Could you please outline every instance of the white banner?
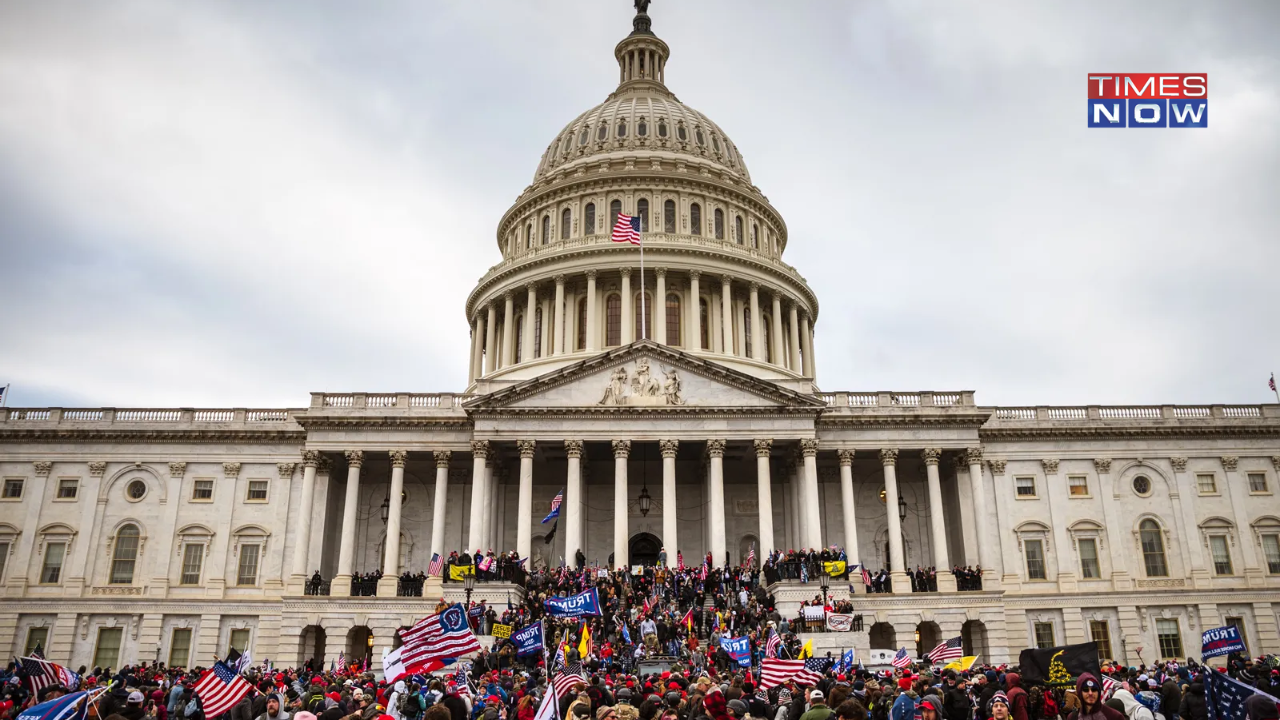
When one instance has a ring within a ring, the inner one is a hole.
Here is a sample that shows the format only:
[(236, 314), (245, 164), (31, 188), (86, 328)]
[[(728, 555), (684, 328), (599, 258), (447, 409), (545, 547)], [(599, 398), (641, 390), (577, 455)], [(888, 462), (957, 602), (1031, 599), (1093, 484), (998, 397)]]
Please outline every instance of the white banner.
[(825, 615), (825, 609), (821, 606), (805, 606), (802, 608), (804, 617), (807, 620), (823, 620)]
[(826, 616), (826, 628), (831, 631), (842, 632), (846, 632), (851, 630), (853, 623), (853, 616), (849, 614), (832, 613)]

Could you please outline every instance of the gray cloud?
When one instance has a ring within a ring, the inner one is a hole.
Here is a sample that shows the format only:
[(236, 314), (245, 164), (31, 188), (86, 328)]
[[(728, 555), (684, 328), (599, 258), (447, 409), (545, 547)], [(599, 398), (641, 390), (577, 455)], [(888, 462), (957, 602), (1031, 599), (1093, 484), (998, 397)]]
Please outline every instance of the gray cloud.
[[(546, 144), (575, 115), (603, 99), (617, 81), (611, 47), (628, 31), (629, 2), (568, 1), (541, 3), (231, 3), (217, 4), (18, 2), (0, 6), (0, 246), (7, 265), (0, 382), (13, 382), (15, 405), (302, 406), (309, 390), (456, 390), (466, 382), (467, 330), (461, 304), (474, 282), (498, 258), (493, 231), (502, 212), (527, 183)], [(668, 82), (681, 99), (715, 119), (739, 145), (756, 181), (790, 224), (787, 260), (807, 276), (822, 300), (817, 357), (823, 389), (976, 389), (987, 403), (1260, 402), (1280, 345), (1276, 335), (1280, 153), (1280, 63), (1272, 37), (1280, 12), (1274, 3), (760, 3), (659, 1), (652, 8), (656, 30), (673, 48)], [(1209, 72), (1211, 125), (1207, 131), (1092, 131), (1084, 128), (1086, 74), (1119, 70)]]

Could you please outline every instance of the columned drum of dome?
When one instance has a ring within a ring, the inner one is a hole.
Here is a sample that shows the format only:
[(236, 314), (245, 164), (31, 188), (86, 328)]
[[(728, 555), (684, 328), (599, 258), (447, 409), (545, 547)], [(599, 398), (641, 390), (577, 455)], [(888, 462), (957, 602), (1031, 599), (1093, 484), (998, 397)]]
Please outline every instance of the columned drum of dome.
[[(738, 147), (719, 125), (679, 100), (667, 85), (668, 45), (653, 33), (649, 15), (640, 12), (633, 22), (633, 31), (614, 47), (620, 83), (604, 102), (578, 115), (548, 144), (530, 184), (500, 221), (495, 239), (503, 259), (483, 276), (465, 305), (469, 325), (484, 331), (473, 333), (472, 355), (477, 358), (472, 389), (481, 391), (528, 379), (631, 341), (640, 322), (641, 298), (659, 303), (649, 309), (649, 337), (768, 380), (809, 388), (813, 382), (810, 337), (799, 332), (799, 322), (812, 329), (817, 319), (818, 300), (799, 272), (781, 259), (789, 241), (785, 221), (752, 180)], [(547, 337), (520, 340), (557, 349), (549, 353), (512, 352), (506, 330), (515, 318), (528, 319), (538, 310), (564, 320), (549, 327)], [(641, 215), (647, 270), (641, 279), (637, 247), (611, 242), (611, 226), (618, 214)], [(771, 303), (753, 331), (760, 338), (751, 344), (753, 305), (762, 290)], [(702, 274), (727, 280), (727, 294), (718, 283), (699, 283)], [(494, 325), (505, 332), (490, 339)]]

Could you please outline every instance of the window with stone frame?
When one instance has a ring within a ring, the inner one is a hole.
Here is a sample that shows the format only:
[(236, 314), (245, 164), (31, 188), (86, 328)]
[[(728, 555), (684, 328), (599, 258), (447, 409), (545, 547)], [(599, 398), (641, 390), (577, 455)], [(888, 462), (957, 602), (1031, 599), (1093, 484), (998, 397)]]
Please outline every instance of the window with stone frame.
[(259, 572), (259, 563), (261, 551), (261, 545), (253, 543), (247, 543), (239, 546), (237, 569), (237, 586), (252, 586), (257, 585)]
[(581, 350), (586, 350), (587, 326), (587, 298), (580, 298), (577, 303), (577, 318), (576, 349)]
[(168, 665), (172, 668), (186, 668), (190, 660), (190, 654), (192, 635), (192, 628), (173, 628), (171, 635), (170, 649), (168, 659)]
[(1160, 618), (1155, 621), (1159, 651), (1161, 659), (1175, 659), (1183, 657), (1183, 647), (1177, 619), (1166, 619)]
[(533, 223), (527, 223), (525, 231), (525, 248), (530, 249), (533, 247), (534, 243)]
[(571, 226), (572, 220), (570, 208), (563, 208), (561, 215), (560, 239), (565, 240), (570, 239)]
[(1261, 472), (1252, 472), (1247, 474), (1248, 485), (1250, 493), (1255, 494), (1269, 494), (1270, 491), (1268, 485), (1266, 474)]
[(583, 235), (586, 236), (594, 235), (596, 231), (596, 208), (594, 203), (587, 203), (584, 212)]
[(667, 345), (677, 347), (681, 346), (681, 329), (682, 305), (680, 296), (675, 293), (668, 293), (666, 300), (666, 336), (663, 340)]
[(1200, 473), (1196, 475), (1198, 492), (1201, 495), (1208, 495), (1217, 494), (1216, 477), (1213, 473)]
[(621, 344), (621, 326), (622, 322), (621, 313), (621, 296), (615, 293), (611, 293), (606, 300), (606, 346), (617, 346)]
[(622, 211), (622, 205), (620, 200), (613, 200), (610, 204), (610, 222), (608, 232), (612, 233), (612, 229), (617, 226), (618, 217)]
[(1280, 534), (1263, 534), (1261, 537), (1261, 542), (1269, 574), (1280, 574)]
[(1208, 537), (1213, 562), (1215, 575), (1222, 576), (1228, 576), (1233, 575), (1233, 567), (1229, 547), (1228, 537), (1225, 535), (1212, 535)]
[(647, 337), (651, 338), (654, 333), (652, 319), (653, 312), (652, 293), (647, 292), (643, 293), (636, 293), (633, 301), (634, 315), (634, 337), (638, 339)]
[(5, 571), (7, 568), (7, 562), (11, 547), (12, 547), (11, 540), (5, 539), (0, 541), (0, 584), (3, 584), (5, 580)]
[(1093, 538), (1081, 538), (1077, 540), (1081, 566), (1081, 575), (1082, 579), (1096, 579), (1100, 578), (1100, 571), (1097, 546), (1097, 540)]
[(1089, 497), (1090, 494), (1088, 484), (1088, 478), (1084, 475), (1070, 475), (1068, 479), (1069, 496), (1074, 497)]
[(713, 215), (714, 233), (716, 239), (724, 240), (724, 215), (722, 209), (716, 208)]
[(61, 579), (61, 572), (66, 551), (67, 543), (63, 542), (49, 542), (44, 546), (42, 566), (40, 577), (40, 584), (58, 584)]
[(524, 346), (523, 348), (524, 334), (523, 330), (524, 326), (524, 321), (523, 314), (515, 314), (514, 335), (513, 341), (514, 343), (514, 354), (515, 362), (520, 362), (523, 356)]
[(1026, 563), (1027, 576), (1029, 580), (1043, 580), (1047, 579), (1045, 560), (1043, 540), (1039, 539), (1023, 539), (1023, 545)]
[(211, 479), (195, 479), (193, 483), (191, 499), (194, 502), (208, 502), (212, 500), (214, 489), (214, 481)]
[(205, 545), (198, 543), (184, 544), (183, 551), (181, 572), (179, 584), (185, 586), (196, 586), (200, 584), (205, 550)]
[(750, 307), (744, 304), (743, 311), (743, 322), (742, 326), (744, 347), (744, 354), (747, 358), (752, 356), (752, 349), (753, 343)]
[(140, 532), (137, 526), (132, 524), (126, 524), (117, 531), (114, 540), (112, 550), (112, 558), (109, 575), (109, 584), (131, 584), (134, 579), (136, 564), (140, 547)]
[(540, 241), (543, 246), (549, 244), (551, 231), (550, 228), (550, 215), (544, 215), (542, 219)]
[(541, 306), (537, 306), (534, 313), (533, 358), (540, 358), (542, 355), (542, 317), (543, 315)]
[(1148, 518), (1142, 521), (1139, 527), (1140, 544), (1144, 561), (1144, 566), (1146, 577), (1168, 577), (1168, 568), (1162, 527), (1152, 519)]
[(735, 216), (734, 221), (734, 238), (735, 242), (741, 245), (744, 244), (743, 221), (741, 216)]
[(49, 649), (48, 644), (49, 628), (45, 627), (29, 627), (27, 633), (24, 652), (24, 657), (32, 656), (38, 649), (47, 655)]
[(700, 204), (695, 202), (690, 205), (690, 230), (692, 235), (698, 236), (702, 236), (702, 227), (701, 208)]
[(1035, 478), (1032, 476), (1018, 476), (1014, 478), (1016, 496), (1020, 498), (1033, 498), (1037, 496)]
[(95, 646), (93, 664), (98, 667), (113, 668), (118, 667), (123, 635), (123, 628), (99, 628)]
[(710, 344), (709, 335), (710, 331), (709, 326), (710, 322), (709, 311), (709, 304), (707, 298), (699, 298), (699, 317), (700, 349), (710, 349)]
[(230, 633), (229, 644), (230, 647), (242, 653), (248, 648), (251, 637), (251, 629), (247, 628), (240, 628), (236, 629), (232, 629)]
[(4, 482), (3, 491), (0, 498), (5, 499), (15, 500), (22, 499), (25, 482), (24, 478), (6, 478)]
[(643, 198), (637, 201), (637, 209), (636, 213), (640, 220), (640, 232), (645, 233), (649, 233), (649, 201)]
[(246, 501), (251, 502), (266, 502), (268, 499), (269, 485), (269, 481), (264, 479), (254, 479), (248, 481)]
[(80, 482), (79, 478), (60, 478), (58, 483), (56, 499), (63, 500), (77, 499)]
[(1097, 644), (1098, 652), (1098, 658), (1100, 663), (1113, 659), (1109, 623), (1107, 620), (1091, 620), (1089, 624), (1090, 635), (1090, 639)]
[(1036, 647), (1041, 649), (1055, 647), (1056, 644), (1053, 623), (1049, 622), (1035, 622), (1033, 625)]
[(676, 233), (676, 210), (674, 201), (670, 200), (665, 200), (663, 207), (663, 231), (666, 233)]

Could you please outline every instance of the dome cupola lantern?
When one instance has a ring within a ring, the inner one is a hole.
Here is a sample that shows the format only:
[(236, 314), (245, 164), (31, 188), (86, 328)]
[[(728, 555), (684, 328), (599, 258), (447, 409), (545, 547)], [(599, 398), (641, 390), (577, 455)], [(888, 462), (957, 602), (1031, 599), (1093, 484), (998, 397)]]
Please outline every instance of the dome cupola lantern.
[(615, 53), (620, 69), (619, 88), (656, 85), (665, 89), (665, 66), (670, 53), (669, 47), (651, 31), (651, 20), (647, 13), (650, 0), (636, 0), (635, 5), (637, 14), (633, 20), (633, 31), (616, 46)]

